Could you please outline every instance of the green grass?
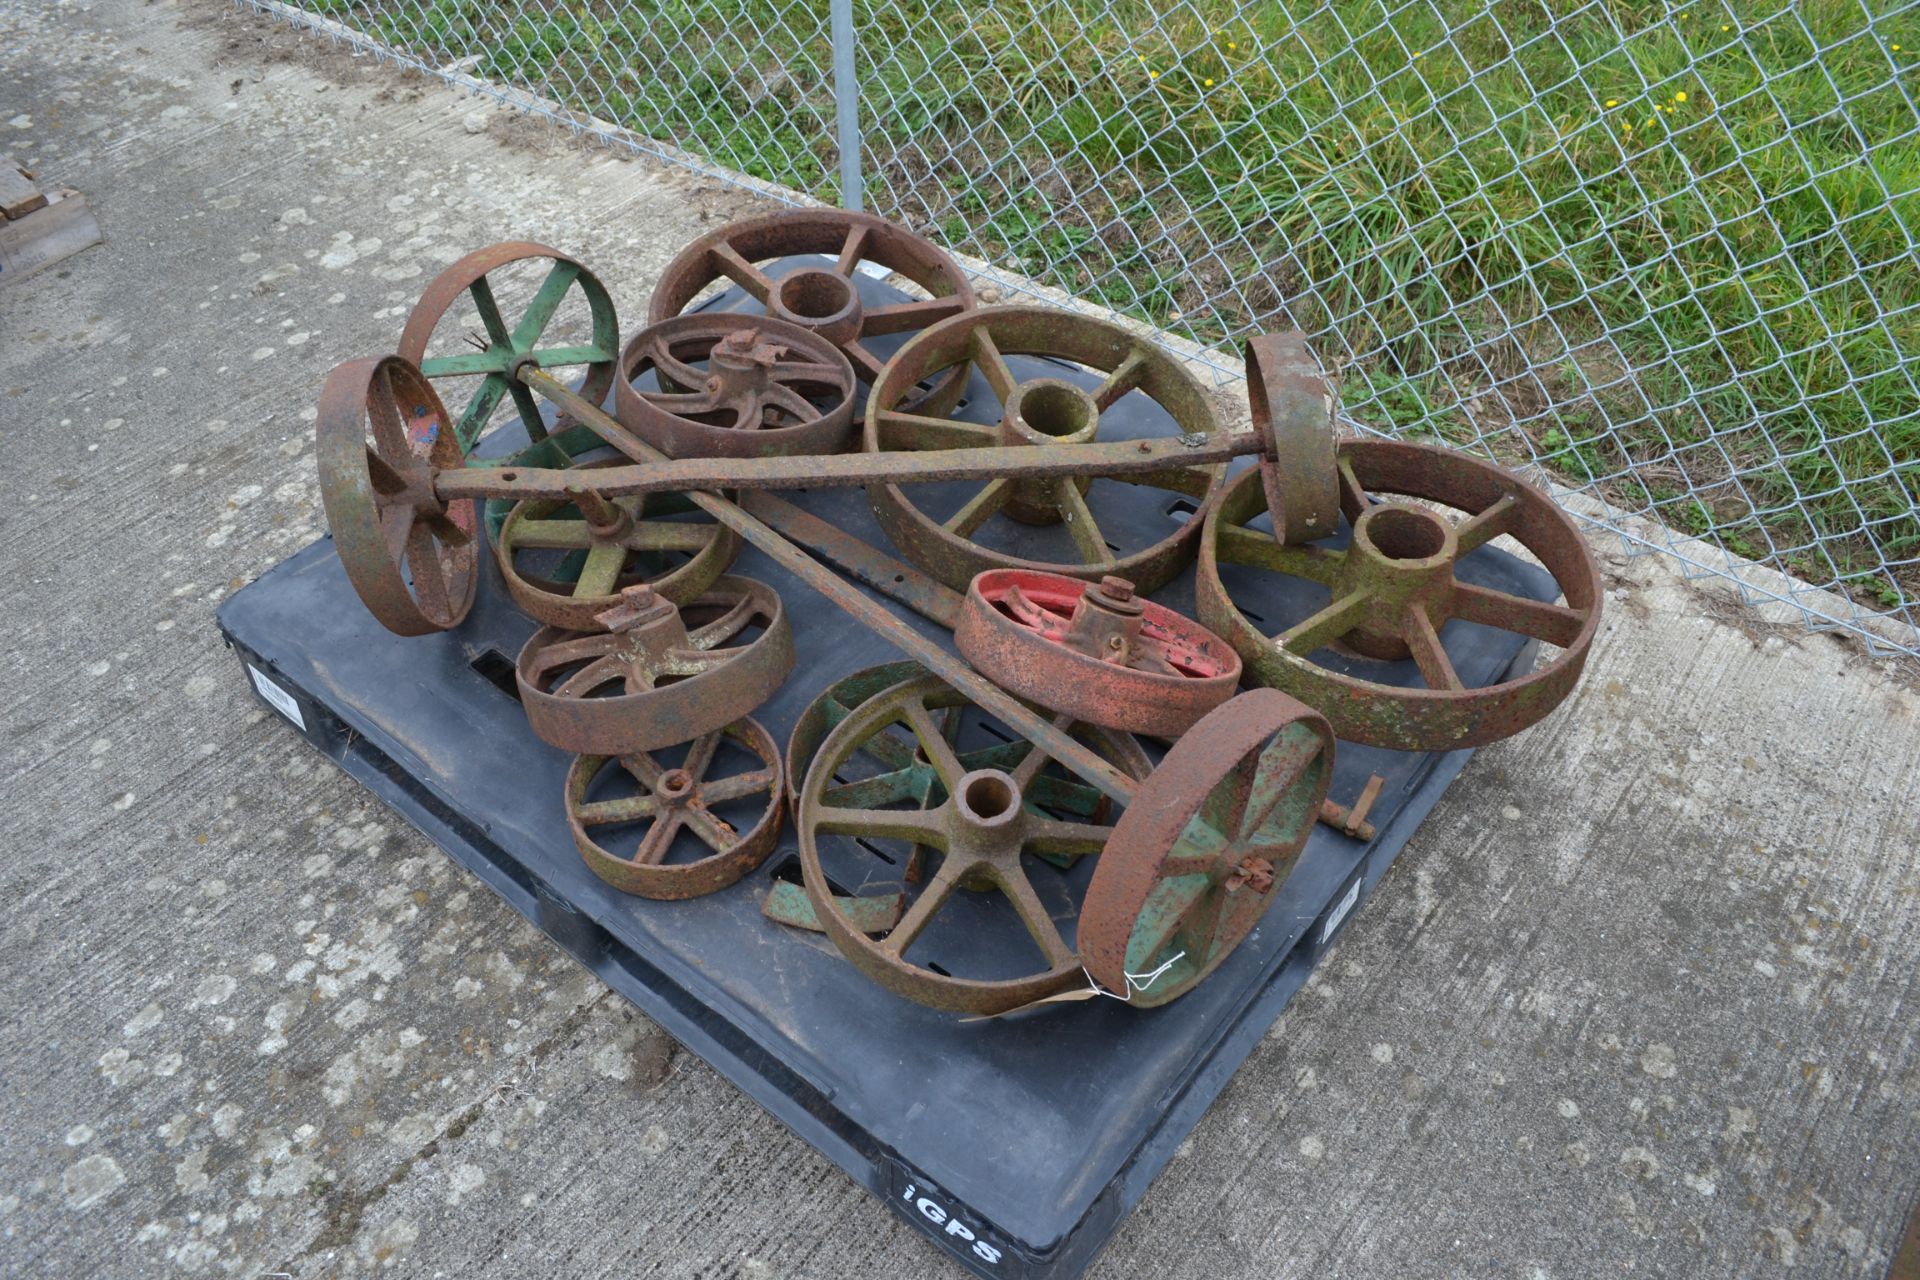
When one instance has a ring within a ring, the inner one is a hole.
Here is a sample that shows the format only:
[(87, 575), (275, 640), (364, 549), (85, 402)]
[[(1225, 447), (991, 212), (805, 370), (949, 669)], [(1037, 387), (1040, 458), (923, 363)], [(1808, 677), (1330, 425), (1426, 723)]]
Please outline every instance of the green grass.
[[(1920, 123), (1914, 113), (1920, 22), (1909, 5), (1884, 0), (1870, 19), (1856, 0), (1556, 3), (1553, 23), (1532, 6), (1332, 0), (1199, 0), (1167, 16), (1142, 0), (1002, 0), (990, 6), (859, 0), (869, 205), (931, 227), (946, 241), (1211, 344), (1291, 321), (1343, 367), (1347, 410), (1362, 419), (1531, 456), (1633, 509), (1889, 608), (1920, 602)], [(643, 1), (306, 0), (438, 62), (483, 51), (479, 75), (515, 80), (746, 173), (835, 197), (825, 0)]]

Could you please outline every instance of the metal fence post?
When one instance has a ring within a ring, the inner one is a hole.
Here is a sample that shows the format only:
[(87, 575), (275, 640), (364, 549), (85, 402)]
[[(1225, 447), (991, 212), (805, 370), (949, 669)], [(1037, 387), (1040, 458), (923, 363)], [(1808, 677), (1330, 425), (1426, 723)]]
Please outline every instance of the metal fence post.
[(833, 74), (840, 162), (841, 204), (846, 211), (863, 211), (864, 205), (861, 147), (858, 114), (858, 88), (855, 73), (855, 57), (852, 0), (830, 0), (831, 37), (833, 49)]

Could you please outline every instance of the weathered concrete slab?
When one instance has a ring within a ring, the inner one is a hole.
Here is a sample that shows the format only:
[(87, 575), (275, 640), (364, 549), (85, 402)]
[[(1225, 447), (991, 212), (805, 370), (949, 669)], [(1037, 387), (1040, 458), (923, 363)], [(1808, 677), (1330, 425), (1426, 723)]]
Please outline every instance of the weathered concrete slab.
[[(86, 190), (109, 239), (0, 301), (0, 420), (8, 428), (0, 544), (13, 635), (0, 662), (0, 831), (4, 836), (0, 1052), (0, 1255), (8, 1272), (288, 1274), (818, 1276), (956, 1273), (831, 1167), (600, 987), (259, 709), (217, 641), (214, 603), (322, 528), (307, 436), (319, 378), (335, 360), (388, 348), (422, 283), (464, 249), (534, 235), (589, 260), (634, 318), (658, 269), (683, 241), (753, 202), (707, 181), (555, 145), (461, 97), (241, 17), (222, 4), (0, 0), (0, 145), (52, 181)], [(1610, 622), (1580, 695), (1543, 728), (1483, 753), (1101, 1261), (1101, 1275), (1875, 1275), (1920, 1188), (1920, 1058), (1913, 995), (1920, 952), (1920, 708), (1910, 667), (1871, 663), (1829, 638), (1740, 629), (1741, 614), (1650, 560), (1613, 561)]]

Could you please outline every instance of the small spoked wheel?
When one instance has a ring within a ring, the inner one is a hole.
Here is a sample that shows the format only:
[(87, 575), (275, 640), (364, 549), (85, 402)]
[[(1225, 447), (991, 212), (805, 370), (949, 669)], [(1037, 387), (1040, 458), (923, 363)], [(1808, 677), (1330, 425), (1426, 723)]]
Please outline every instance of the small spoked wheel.
[[(681, 314), (708, 286), (725, 279), (740, 287), (776, 319), (806, 328), (841, 348), (862, 384), (871, 384), (879, 375), (884, 360), (869, 347), (867, 339), (917, 330), (975, 306), (970, 283), (952, 258), (929, 242), (874, 214), (798, 208), (733, 223), (697, 239), (668, 265), (656, 285), (648, 316), (652, 325)], [(910, 281), (929, 297), (869, 308), (859, 296), (855, 271), (869, 262)], [(928, 413), (944, 413), (962, 393), (964, 370), (911, 393), (914, 406)], [(775, 259), (820, 254), (832, 259), (774, 276), (764, 266)]]
[(548, 625), (580, 631), (600, 630), (599, 615), (619, 605), (619, 591), (646, 582), (667, 599), (679, 604), (697, 598), (725, 571), (738, 553), (740, 540), (729, 528), (697, 516), (684, 520), (664, 517), (691, 513), (677, 494), (662, 494), (606, 499), (591, 488), (593, 470), (621, 463), (611, 460), (581, 467), (582, 485), (568, 500), (528, 499), (514, 505), (501, 525), (495, 548), (497, 562), (509, 592), (519, 608)]
[[(949, 738), (944, 713), (968, 708), (965, 698), (936, 677), (922, 676), (873, 694), (855, 706), (821, 742), (799, 793), (796, 816), (804, 885), (823, 929), (852, 964), (887, 990), (930, 1007), (981, 1014), (1000, 1013), (1085, 982), (1076, 956), (1034, 880), (1041, 873), (1056, 881), (1060, 872), (1038, 865), (1042, 857), (1070, 861), (1100, 852), (1110, 832), (1097, 791), (1056, 767), (1040, 749), (1007, 733), (985, 754), (972, 754)], [(896, 925), (881, 938), (869, 938), (835, 910), (822, 847), (839, 842), (866, 851), (920, 847), (938, 858)], [(971, 977), (916, 958), (915, 948), (962, 895), (997, 894), (1009, 904), (1022, 926), (1018, 945), (1038, 950), (1042, 968), (1021, 976)], [(1089, 727), (1074, 731), (1124, 772), (1145, 773), (1146, 762), (1129, 738)]]
[[(625, 347), (615, 391), (616, 415), (624, 427), (673, 458), (820, 455), (841, 452), (852, 438), (855, 377), (847, 359), (835, 345), (811, 331), (771, 319), (728, 313), (694, 313), (663, 321), (638, 332)], [(634, 384), (650, 375), (658, 389), (642, 391)]]
[(1294, 332), (1256, 336), (1245, 347), (1245, 367), (1254, 429), (1265, 438), (1267, 449), (1258, 466), (1279, 541), (1296, 545), (1331, 535), (1337, 527), (1340, 511), (1334, 420), (1337, 398), (1309, 350), (1304, 333)]
[(567, 775), (565, 801), (575, 846), (594, 873), (617, 890), (653, 899), (680, 900), (709, 894), (733, 884), (767, 858), (777, 842), (784, 805), (784, 788), (778, 749), (768, 731), (749, 718), (695, 737), (676, 765), (653, 753), (577, 756)]
[[(580, 374), (579, 395), (598, 405), (612, 386), (619, 343), (618, 320), (608, 291), (580, 262), (548, 246), (517, 240), (493, 245), (462, 257), (433, 280), (407, 318), (398, 352), (420, 366), (422, 373), (445, 390), (460, 384), (459, 414), (455, 429), (462, 452), (471, 452), (504, 399), (510, 401), (531, 442), (548, 434), (535, 393), (516, 376), (524, 366)], [(503, 305), (500, 295), (509, 292), (506, 279), (524, 270), (519, 264), (548, 264), (537, 286), (515, 307)]]
[[(1338, 448), (1346, 544), (1283, 545), (1254, 522), (1268, 507), (1252, 471), (1238, 477), (1206, 515), (1196, 593), (1199, 618), (1238, 649), (1255, 679), (1326, 710), (1340, 738), (1408, 751), (1478, 747), (1520, 731), (1552, 712), (1576, 684), (1598, 625), (1601, 603), (1599, 569), (1577, 527), (1544, 493), (1496, 465), (1448, 449), (1379, 440), (1346, 440)], [(1560, 647), (1555, 659), (1518, 678), (1477, 688), (1465, 685), (1445, 644), (1453, 621), (1494, 628)], [(1328, 604), (1270, 634), (1235, 605), (1220, 571), (1233, 565), (1304, 579), (1327, 589)], [(1551, 574), (1565, 603), (1529, 599), (1462, 580), (1455, 568), (1475, 551), (1502, 534), (1511, 536)], [(1384, 664), (1412, 660), (1425, 687), (1398, 679)], [(1312, 661), (1321, 650), (1338, 651), (1337, 667)], [(1381, 665), (1375, 679), (1368, 660)]]
[(1159, 1006), (1181, 995), (1218, 967), (1254, 928), (1275, 899), (1314, 828), (1331, 777), (1334, 741), (1326, 719), (1291, 697), (1263, 688), (1241, 695), (1209, 714), (1172, 748), (1135, 794), (1110, 837), (1087, 892), (1079, 921), (1079, 945), (1088, 973), (1110, 991), (1139, 1006)]
[[(1171, 421), (1163, 433), (1197, 440), (1218, 430), (1219, 423), (1200, 385), (1172, 356), (1117, 325), (1047, 307), (1022, 306), (976, 310), (945, 320), (913, 338), (888, 364), (868, 397), (863, 440), (867, 452), (1006, 446), (1055, 450), (1115, 438), (1111, 429), (1103, 436), (1103, 414), (1125, 395), (1140, 394), (1159, 406)], [(911, 495), (925, 488), (878, 483), (866, 491), (878, 523), (907, 558), (957, 591), (986, 569), (1022, 568), (1094, 580), (1109, 575), (1125, 577), (1144, 594), (1160, 588), (1193, 558), (1199, 521), (1185, 521), (1160, 540), (1134, 547), (1111, 546), (1087, 499), (1097, 476), (1025, 480), (1016, 473), (986, 481), (950, 511), (924, 507)], [(955, 372), (964, 377), (977, 366), (1001, 404), (1002, 417), (994, 426), (934, 418), (911, 407), (915, 387)], [(1129, 483), (1166, 487), (1204, 504), (1224, 481), (1224, 466), (1214, 465), (1119, 477)], [(1006, 530), (995, 522), (1062, 528), (1064, 562), (1024, 559), (998, 547)], [(1041, 376), (1016, 376), (1008, 356), (1044, 357), (1064, 367)], [(1077, 365), (1079, 378), (1060, 377)]]
[(789, 675), (795, 662), (791, 629), (778, 594), (763, 583), (724, 575), (691, 603), (678, 608), (645, 583), (624, 590), (620, 605), (598, 617), (606, 631), (586, 634), (547, 626), (531, 637), (516, 660), (516, 679), (522, 705), (537, 737), (569, 751), (616, 755), (661, 748), (731, 723), (765, 703)]
[(323, 386), (316, 424), (316, 457), (323, 506), (342, 566), (361, 600), (386, 628), (407, 637), (451, 629), (463, 621), (472, 605), (477, 581), (477, 525), (473, 502), (444, 503), (436, 496), (435, 473), (462, 467), (463, 457), (444, 407), (425, 378), (403, 357), (351, 360), (332, 369)]
[(1006, 569), (983, 572), (970, 585), (955, 634), (956, 647), (978, 671), (1008, 691), (1077, 720), (1165, 738), (1175, 738), (1235, 693), (1243, 664), (1226, 642), (1174, 611), (1138, 597), (1129, 582), (1111, 575), (1097, 584), (1030, 570)]

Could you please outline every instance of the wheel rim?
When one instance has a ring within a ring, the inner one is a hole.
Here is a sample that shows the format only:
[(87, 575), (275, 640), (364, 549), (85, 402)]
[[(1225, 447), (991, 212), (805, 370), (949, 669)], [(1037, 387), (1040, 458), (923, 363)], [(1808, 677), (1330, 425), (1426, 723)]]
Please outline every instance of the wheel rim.
[(1164, 1004), (1192, 988), (1222, 963), (1259, 922), (1294, 866), (1317, 819), (1331, 775), (1334, 740), (1325, 717), (1275, 690), (1255, 690), (1216, 709), (1177, 743), (1140, 788), (1113, 831), (1082, 906), (1079, 940), (1088, 973), (1111, 991), (1144, 1008)]
[[(546, 627), (529, 639), (516, 661), (516, 682), (530, 725), (542, 740), (568, 751), (614, 755), (661, 749), (739, 720), (773, 695), (791, 672), (795, 661), (791, 629), (779, 595), (763, 583), (724, 575), (703, 595), (679, 608), (644, 584), (624, 590), (621, 604), (598, 618), (607, 629), (593, 634)], [(744, 643), (736, 643), (752, 628), (756, 633)]]
[[(1176, 433), (1204, 437), (1221, 427), (1202, 388), (1173, 357), (1116, 325), (1044, 307), (995, 307), (958, 315), (919, 334), (890, 361), (868, 398), (863, 437), (866, 450), (1069, 445), (1097, 440), (1103, 411), (1128, 392), (1143, 392), (1171, 416)], [(1145, 593), (1159, 589), (1193, 558), (1199, 521), (1188, 520), (1163, 539), (1129, 552), (1110, 549), (1085, 496), (1094, 478), (1025, 480), (1006, 475), (985, 483), (953, 513), (939, 519), (918, 507), (901, 485), (873, 485), (866, 492), (877, 520), (903, 555), (949, 586), (961, 591), (978, 572), (1015, 567), (1087, 579), (1117, 574)], [(978, 364), (1005, 410), (1000, 424), (991, 426), (939, 419), (902, 407), (914, 386), (952, 370), (963, 374)], [(982, 544), (976, 536), (994, 520), (1063, 525), (1080, 559), (1069, 564), (1026, 560)], [(1122, 477), (1129, 482), (1169, 488), (1204, 504), (1224, 481), (1224, 465)], [(1011, 354), (1068, 360), (1104, 376), (1092, 391), (1056, 377), (1017, 380), (1005, 360)]]
[[(770, 734), (754, 720), (744, 719), (694, 738), (681, 765), (669, 769), (644, 751), (615, 756), (580, 755), (569, 768), (565, 796), (568, 820), (578, 851), (597, 876), (620, 891), (661, 900), (681, 900), (708, 894), (731, 885), (766, 859), (777, 841), (782, 815), (784, 790), (778, 749)], [(730, 742), (757, 760), (762, 768), (717, 779), (707, 776), (719, 749)], [(638, 788), (638, 796), (592, 801), (586, 798), (609, 766), (624, 772)], [(762, 795), (768, 797), (752, 826), (741, 832), (713, 810), (718, 806)], [(595, 835), (613, 826), (646, 823), (630, 855), (616, 852)], [(667, 863), (677, 834), (686, 830), (711, 852), (692, 862)]]
[[(1446, 750), (1484, 745), (1525, 729), (1553, 710), (1575, 687), (1598, 627), (1601, 603), (1599, 569), (1574, 523), (1545, 494), (1501, 468), (1449, 449), (1387, 441), (1347, 440), (1339, 448), (1344, 525), (1354, 537), (1347, 547), (1283, 546), (1248, 524), (1265, 506), (1252, 472), (1238, 476), (1205, 518), (1196, 593), (1198, 617), (1237, 649), (1255, 679), (1326, 710), (1339, 737), (1371, 745), (1409, 750)], [(1453, 618), (1503, 629), (1562, 648), (1555, 660), (1514, 680), (1477, 688), (1464, 687), (1440, 639), (1443, 626)], [(1235, 606), (1220, 575), (1221, 565), (1245, 565), (1308, 580), (1329, 588), (1331, 603), (1270, 637)], [(1502, 533), (1513, 537), (1554, 577), (1566, 604), (1542, 603), (1457, 580), (1453, 569), (1461, 559)], [(1309, 660), (1314, 652), (1334, 644), (1366, 660), (1413, 659), (1428, 687), (1412, 687), (1322, 667)], [(1466, 516), (1456, 523), (1420, 503), (1440, 503)], [(1373, 492), (1420, 500), (1376, 503)]]
[[(407, 318), (398, 350), (437, 385), (462, 385), (455, 431), (463, 453), (472, 451), (503, 397), (510, 399), (531, 443), (548, 435), (536, 396), (514, 375), (527, 364), (549, 371), (581, 369), (580, 396), (598, 405), (613, 384), (619, 341), (618, 321), (611, 298), (597, 278), (575, 259), (548, 246), (525, 240), (492, 245), (461, 258), (433, 279)], [(526, 307), (510, 321), (499, 305), (491, 276), (514, 263), (543, 260), (553, 263)], [(540, 342), (564, 301), (577, 289), (589, 308), (592, 335), (586, 344), (552, 345)], [(466, 336), (470, 349), (429, 353), (429, 348), (448, 345), (444, 333), (436, 344), (436, 331), (462, 296), (470, 297), (484, 333)]]
[[(807, 330), (763, 317), (694, 313), (654, 324), (636, 334), (623, 350), (615, 390), (616, 412), (622, 425), (670, 457), (804, 456), (839, 453), (852, 438), (854, 373), (845, 356), (832, 343)], [(661, 390), (641, 392), (633, 382), (651, 371)], [(705, 371), (692, 367), (699, 359), (709, 362)]]
[[(580, 631), (603, 630), (597, 616), (619, 605), (619, 590), (644, 583), (675, 604), (691, 601), (708, 589), (738, 555), (739, 535), (714, 522), (655, 519), (655, 514), (680, 513), (689, 509), (679, 494), (602, 499), (590, 488), (593, 470), (626, 464), (615, 459), (581, 466), (582, 488), (571, 500), (529, 499), (512, 506), (495, 542), (496, 559), (510, 594), (521, 609), (548, 625)], [(551, 576), (523, 570), (522, 554), (555, 551), (571, 553)]]
[[(841, 348), (862, 384), (872, 384), (884, 363), (862, 340), (918, 329), (974, 307), (972, 288), (955, 260), (928, 241), (874, 215), (830, 210), (788, 210), (728, 225), (694, 241), (661, 274), (650, 305), (649, 322), (655, 324), (680, 314), (708, 286), (724, 278), (743, 289), (774, 317), (816, 332)], [(874, 263), (908, 279), (932, 295), (930, 299), (867, 308), (852, 287), (854, 271), (862, 263)], [(783, 288), (757, 265), (768, 260), (806, 254), (833, 255), (833, 270), (805, 269), (793, 274), (805, 277)], [(915, 394), (914, 406), (927, 413), (944, 413), (961, 394), (964, 372)]]
[[(893, 686), (860, 702), (822, 741), (799, 791), (796, 822), (804, 883), (823, 929), (849, 961), (882, 987), (929, 1007), (979, 1014), (1003, 1012), (1083, 982), (1078, 956), (1061, 935), (1022, 866), (1022, 855), (1045, 853), (1072, 859), (1099, 852), (1110, 830), (1101, 822), (1045, 817), (1037, 806), (1090, 815), (1100, 813), (1093, 787), (1048, 771), (1049, 759), (1025, 741), (1012, 741), (1006, 762), (963, 761), (947, 740), (935, 713), (966, 705), (962, 696), (931, 675)], [(1013, 979), (975, 979), (944, 974), (914, 962), (905, 954), (959, 888), (991, 888), (1007, 898), (1046, 963), (1041, 971)], [(831, 908), (832, 895), (820, 855), (820, 840), (834, 836), (873, 841), (890, 840), (940, 851), (939, 862), (893, 930), (882, 939), (868, 939)], [(909, 796), (897, 771), (847, 784), (834, 784), (833, 775), (881, 733), (902, 725), (938, 779), (933, 807), (898, 809), (877, 807)], [(1136, 746), (1109, 731), (1088, 728), (1085, 736), (1122, 768), (1145, 770)]]
[(1131, 583), (1111, 576), (1093, 585), (1063, 576), (1016, 569), (986, 571), (971, 582), (955, 634), (956, 648), (977, 670), (1008, 691), (1080, 721), (1172, 739), (1234, 694), (1243, 664), (1228, 644), (1174, 611), (1135, 596)]
[(332, 369), (323, 386), (316, 424), (316, 455), (322, 502), (343, 568), (361, 600), (384, 626), (402, 636), (449, 630), (462, 622), (471, 608), (477, 582), (477, 523), (472, 502), (443, 504), (434, 496), (435, 473), (464, 465), (444, 407), (426, 380), (402, 357), (354, 360)]

